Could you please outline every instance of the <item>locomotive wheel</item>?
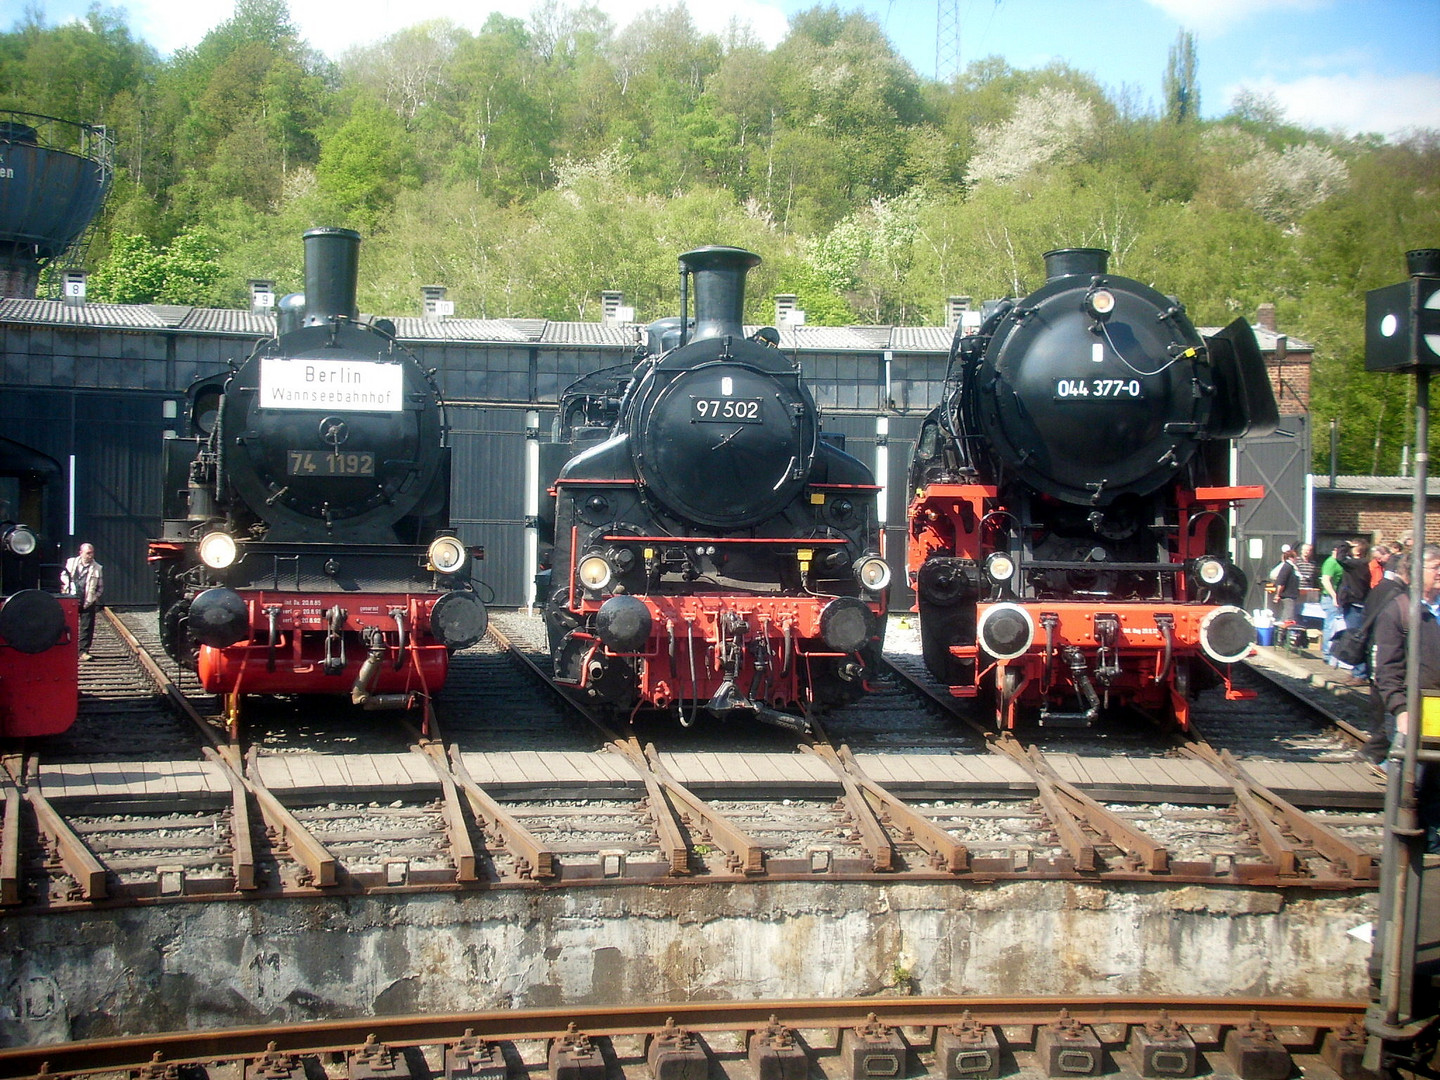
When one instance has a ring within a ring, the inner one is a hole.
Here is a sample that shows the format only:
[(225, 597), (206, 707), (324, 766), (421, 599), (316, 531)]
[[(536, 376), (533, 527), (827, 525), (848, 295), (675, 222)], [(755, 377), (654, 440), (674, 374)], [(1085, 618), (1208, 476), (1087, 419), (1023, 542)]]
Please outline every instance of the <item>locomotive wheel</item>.
[(956, 658), (949, 650), (951, 644), (974, 644), (975, 610), (973, 604), (955, 608), (934, 608), (926, 605), (920, 615), (920, 633), (923, 658), (927, 668), (936, 679), (948, 686), (969, 686), (974, 682), (973, 662), (967, 663)]
[(180, 599), (161, 612), (159, 629), (162, 645), (168, 655), (178, 663), (187, 666), (192, 670), (198, 670), (200, 644), (189, 634), (189, 599)]

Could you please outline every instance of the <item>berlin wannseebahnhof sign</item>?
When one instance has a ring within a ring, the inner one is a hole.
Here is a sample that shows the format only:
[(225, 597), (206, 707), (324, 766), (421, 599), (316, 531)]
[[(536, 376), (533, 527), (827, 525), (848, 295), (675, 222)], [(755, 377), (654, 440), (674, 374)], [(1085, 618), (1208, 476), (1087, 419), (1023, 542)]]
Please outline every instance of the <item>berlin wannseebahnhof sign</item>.
[(404, 402), (402, 365), (390, 363), (271, 357), (261, 357), (259, 403), (262, 408), (293, 409), (340, 409), (375, 412), (401, 411)]

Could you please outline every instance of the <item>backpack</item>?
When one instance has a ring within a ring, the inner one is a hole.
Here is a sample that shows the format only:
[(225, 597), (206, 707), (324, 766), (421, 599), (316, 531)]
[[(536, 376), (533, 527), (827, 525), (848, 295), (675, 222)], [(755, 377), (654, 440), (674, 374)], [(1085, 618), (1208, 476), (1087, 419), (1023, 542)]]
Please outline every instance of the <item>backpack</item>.
[(1331, 646), (1330, 655), (1332, 659), (1351, 667), (1358, 665), (1366, 660), (1369, 649), (1369, 635), (1363, 628), (1348, 629), (1334, 639)]

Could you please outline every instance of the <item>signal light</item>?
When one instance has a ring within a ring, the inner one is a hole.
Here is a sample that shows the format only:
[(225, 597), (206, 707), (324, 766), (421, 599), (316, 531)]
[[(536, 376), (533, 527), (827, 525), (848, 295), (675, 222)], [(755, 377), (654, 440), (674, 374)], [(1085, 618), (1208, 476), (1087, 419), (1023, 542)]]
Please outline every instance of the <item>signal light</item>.
[(1398, 372), (1440, 368), (1440, 249), (1416, 249), (1406, 253), (1410, 277), (1409, 281), (1366, 292), (1365, 365), (1368, 371)]

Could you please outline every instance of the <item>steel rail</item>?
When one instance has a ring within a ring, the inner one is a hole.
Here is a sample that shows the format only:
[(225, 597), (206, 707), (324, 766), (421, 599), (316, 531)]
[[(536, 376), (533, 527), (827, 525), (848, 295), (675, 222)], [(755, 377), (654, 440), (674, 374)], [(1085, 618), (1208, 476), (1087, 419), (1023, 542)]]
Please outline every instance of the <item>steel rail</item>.
[(902, 863), (893, 839), (866, 798), (855, 778), (844, 766), (837, 751), (827, 743), (818, 742), (802, 745), (805, 751), (819, 758), (832, 769), (843, 788), (843, 804), (858, 833), (862, 845), (877, 872), (892, 872), (902, 869)]
[(287, 842), (291, 856), (304, 867), (315, 887), (326, 888), (337, 885), (339, 872), (337, 860), (312, 833), (301, 824), (281, 801), (260, 782), (256, 765), (258, 750), (252, 746), (248, 756), (250, 775), (242, 778), (268, 825)]
[(23, 805), (23, 797), (13, 781), (8, 764), (0, 770), (0, 788), (4, 797), (3, 837), (0, 837), (0, 905), (8, 906), (18, 904), (21, 898), (20, 884), (21, 826), (21, 813)]
[(546, 848), (493, 798), (473, 780), (458, 749), (452, 746), (449, 755), (451, 771), (459, 788), (463, 791), (479, 826), (485, 831), (493, 832), (502, 845), (516, 858), (516, 874), (522, 878), (553, 878), (558, 872), (556, 853)]
[(217, 753), (237, 770), (242, 768), (238, 748), (227, 738), (223, 737), (219, 728), (205, 719), (134, 634), (108, 606), (102, 609), (107, 621), (132, 656), (160, 692), (166, 696), (176, 710), (186, 717)]
[[(107, 898), (107, 870), (81, 838), (42, 794), (33, 773), (34, 758), (27, 760), (17, 754), (4, 759), (4, 770), (34, 814), (39, 832), (52, 843), (63, 870), (75, 881), (81, 897), (89, 902)], [(18, 842), (17, 838), (17, 873), (18, 869)]]
[(554, 682), (551, 674), (544, 671), (530, 657), (511, 642), (509, 638), (491, 622), (487, 628), (486, 634), (515, 661), (537, 677), (552, 695), (584, 718), (596, 728), (606, 743), (619, 743), (624, 737), (603, 721), (597, 713), (569, 695)]
[(1279, 825), (1356, 880), (1371, 880), (1379, 874), (1373, 856), (1255, 780), (1228, 750), (1217, 753), (1207, 744), (1197, 744), (1190, 752), (1236, 783), (1243, 785), (1246, 795), (1247, 814), (1254, 813)]
[(1166, 873), (1169, 869), (1169, 853), (1166, 847), (1106, 808), (1079, 788), (1060, 777), (1050, 765), (1038, 747), (1032, 746), (1028, 752), (1028, 759), (1034, 771), (1052, 784), (1057, 794), (1068, 804), (1067, 809), (1096, 832), (1105, 836), (1117, 847), (1128, 854), (1140, 868), (1153, 873)]
[(957, 874), (968, 871), (970, 867), (968, 847), (951, 836), (948, 831), (897, 797), (864, 773), (848, 746), (841, 746), (838, 758), (882, 821), (900, 829), (904, 838), (914, 843), (927, 853), (935, 869)]
[[(1336, 710), (1323, 702), (1300, 695), (1279, 680), (1283, 674), (1250, 659), (1244, 661), (1247, 668), (1287, 694), (1296, 698), (1322, 716), (1348, 741), (1357, 746), (1364, 746), (1369, 738), (1368, 732), (1362, 730)], [(1350, 693), (1351, 689), (1342, 685), (1338, 688), (1343, 692)]]
[(136, 1070), (161, 1062), (174, 1065), (262, 1057), (270, 1051), (306, 1054), (353, 1051), (375, 1040), (389, 1047), (453, 1044), (464, 1038), (492, 1041), (554, 1039), (579, 1030), (592, 1037), (659, 1032), (671, 1024), (693, 1031), (764, 1031), (776, 1019), (787, 1027), (802, 1030), (855, 1028), (874, 1021), (893, 1026), (937, 1028), (968, 1021), (993, 1026), (1036, 1026), (1054, 1023), (1064, 1012), (1077, 1023), (1143, 1026), (1162, 1016), (1179, 1025), (1238, 1026), (1255, 1022), (1314, 1030), (1343, 1028), (1365, 1013), (1366, 1002), (1345, 999), (1211, 998), (1135, 995), (1099, 997), (945, 997), (870, 998), (835, 1001), (693, 1002), (495, 1011), (424, 1016), (355, 1018), (294, 1024), (164, 1033), (0, 1049), (0, 1077), (65, 1076), (101, 1071)]
[(460, 882), (473, 882), (479, 879), (477, 859), (473, 841), (463, 813), (455, 779), (450, 771), (448, 759), (442, 744), (428, 739), (423, 739), (412, 746), (412, 751), (425, 759), (432, 769), (442, 790), (443, 804), (442, 813), (451, 850), (451, 858), (455, 868), (456, 880)]
[(1080, 819), (1061, 796), (1056, 782), (1036, 767), (1025, 750), (1015, 738), (1008, 733), (991, 743), (993, 751), (1004, 754), (1026, 771), (1036, 785), (1039, 799), (1046, 816), (1054, 827), (1060, 844), (1072, 859), (1078, 871), (1089, 872), (1101, 870), (1102, 866), (1095, 845), (1082, 829)]
[[(1373, 881), (1378, 872), (1373, 856), (1254, 780), (1229, 753), (1219, 754), (1196, 732), (1176, 743), (1184, 753), (1208, 765), (1233, 788), (1236, 810), (1244, 817), (1280, 880), (1300, 877), (1304, 871), (1301, 847), (1286, 836), (1285, 829), (1356, 881)], [(1057, 776), (1033, 746), (1028, 753), (1011, 735), (985, 732), (992, 750), (1005, 753), (1030, 774), (1036, 783), (1042, 805), (1063, 847), (1075, 860), (1077, 871), (1099, 870), (1095, 849), (1078, 826), (1081, 820), (1129, 854), (1149, 873), (1167, 873), (1170, 859), (1164, 847), (1106, 809), (1079, 788)], [(906, 672), (891, 665), (895, 674), (952, 715), (971, 726), (979, 726)], [(1304, 698), (1298, 698), (1307, 707), (1317, 710), (1349, 737), (1364, 737), (1352, 727)], [(1287, 687), (1270, 679), (1281, 691), (1296, 697)], [(1251, 664), (1251, 669), (1270, 677), (1264, 669)]]
[(253, 838), (248, 800), (248, 791), (238, 746), (222, 737), (219, 729), (205, 719), (144, 646), (108, 606), (102, 609), (108, 623), (150, 680), (180, 714), (186, 717), (210, 745), (201, 748), (206, 757), (220, 768), (232, 792), (232, 812), (230, 822), (232, 849), (232, 867), (237, 891), (250, 891), (257, 888)]
[(645, 785), (647, 796), (642, 806), (656, 831), (662, 856), (668, 865), (670, 875), (687, 875), (692, 872), (690, 861), (692, 850), (684, 823), (648, 760), (633, 739), (614, 741), (610, 747), (632, 764)]
[(643, 755), (644, 763), (653, 773), (671, 799), (679, 802), (682, 821), (687, 817), (697, 823), (703, 839), (716, 845), (726, 853), (728, 866), (731, 870), (750, 876), (765, 874), (765, 853), (760, 844), (672, 777), (665, 768), (654, 746), (650, 744)]

